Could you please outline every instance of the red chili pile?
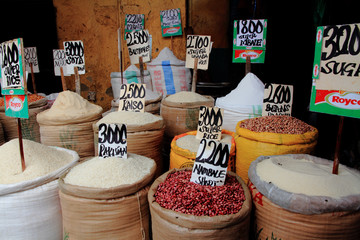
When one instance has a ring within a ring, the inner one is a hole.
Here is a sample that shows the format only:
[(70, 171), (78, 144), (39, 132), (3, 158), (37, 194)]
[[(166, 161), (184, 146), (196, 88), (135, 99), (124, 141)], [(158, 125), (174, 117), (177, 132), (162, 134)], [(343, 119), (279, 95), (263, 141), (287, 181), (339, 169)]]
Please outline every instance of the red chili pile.
[(235, 177), (227, 175), (225, 184), (222, 186), (217, 186), (213, 187), (209, 186), (204, 186), (190, 182), (191, 174), (191, 170), (185, 170), (183, 171), (179, 171), (169, 174), (164, 182), (159, 185), (155, 194), (155, 200), (161, 207), (178, 212), (199, 216), (212, 216), (234, 214), (240, 211), (245, 200), (245, 195), (242, 187)]
[[(45, 97), (35, 94), (29, 94), (28, 97), (28, 103), (31, 103), (39, 100), (44, 98)], [(2, 96), (0, 99), (0, 107), (4, 106), (4, 99)]]
[(315, 128), (300, 120), (291, 116), (278, 116), (274, 115), (272, 116), (267, 116), (255, 118), (247, 119), (240, 123), (239, 127), (247, 129), (256, 132), (267, 132), (285, 134), (303, 134), (310, 131), (314, 131)]

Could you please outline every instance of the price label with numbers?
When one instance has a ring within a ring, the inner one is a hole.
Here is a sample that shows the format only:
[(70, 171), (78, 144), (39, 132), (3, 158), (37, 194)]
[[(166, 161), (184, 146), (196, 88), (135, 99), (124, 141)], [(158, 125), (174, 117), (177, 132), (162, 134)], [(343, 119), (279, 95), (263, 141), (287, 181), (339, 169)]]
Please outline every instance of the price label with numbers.
[(250, 55), (251, 63), (264, 63), (265, 59), (266, 40), (267, 26), (267, 19), (252, 19), (248, 20), (234, 20), (233, 43), (233, 63), (246, 63), (246, 57)]
[(291, 116), (293, 99), (293, 86), (291, 85), (275, 84), (270, 83), (266, 84), (265, 85), (264, 96), (262, 112), (262, 116), (281, 115), (286, 115)]
[(150, 61), (150, 36), (148, 31), (146, 30), (142, 30), (138, 31), (133, 31), (129, 33), (126, 34), (126, 40), (131, 63), (133, 65), (138, 64), (139, 62), (139, 57), (142, 57), (144, 63)]
[(145, 104), (146, 88), (146, 84), (140, 84), (133, 83), (129, 84), (122, 84), (120, 88), (120, 92), (119, 105), (118, 111), (127, 111), (140, 112), (144, 112), (145, 110)]
[(211, 37), (209, 36), (192, 35), (188, 35), (187, 37), (186, 48), (186, 68), (194, 68), (194, 61), (197, 57), (198, 60), (197, 69), (207, 70), (208, 68), (210, 51), (211, 47)]
[(53, 54), (54, 66), (54, 70), (55, 76), (61, 76), (60, 67), (64, 68), (63, 69), (64, 76), (69, 76), (71, 75), (66, 72), (66, 61), (65, 50), (61, 49), (53, 49)]
[(67, 70), (65, 71), (69, 74), (74, 74), (74, 67), (78, 67), (78, 73), (81, 74), (85, 74), (85, 61), (84, 50), (84, 46), (83, 41), (79, 40), (77, 41), (67, 41), (63, 42), (65, 53), (65, 58), (66, 66)]
[(313, 83), (310, 104), (310, 111), (325, 113), (350, 117), (360, 118), (360, 23), (354, 24), (336, 25), (317, 27), (315, 46), (315, 52), (313, 68)]
[(200, 144), (193, 167), (190, 181), (201, 185), (218, 186), (222, 186), (225, 182), (228, 164), (230, 151), (230, 146), (231, 145), (212, 140), (202, 139), (200, 142)]
[(98, 151), (99, 157), (103, 158), (112, 157), (117, 157), (127, 159), (127, 129), (125, 124), (110, 124), (102, 123), (99, 125), (98, 140)]
[(35, 73), (39, 73), (39, 66), (37, 56), (37, 51), (36, 47), (27, 47), (29, 48), (24, 48), (24, 57), (25, 61), (26, 71), (31, 72), (31, 68), (30, 64), (32, 64), (34, 74)]
[(207, 139), (211, 139), (215, 140), (220, 141), (223, 121), (223, 114), (224, 110), (220, 108), (216, 107), (210, 107), (202, 106), (200, 107), (199, 116), (196, 139), (200, 139), (204, 138)]
[(126, 37), (127, 33), (130, 33), (135, 30), (136, 31), (145, 29), (144, 28), (144, 14), (126, 14), (125, 19), (125, 27), (124, 36), (124, 40), (126, 40)]
[(176, 8), (178, 9), (172, 9), (160, 11), (160, 15), (162, 32), (162, 36), (165, 37), (182, 35), (181, 19), (180, 12), (180, 8)]

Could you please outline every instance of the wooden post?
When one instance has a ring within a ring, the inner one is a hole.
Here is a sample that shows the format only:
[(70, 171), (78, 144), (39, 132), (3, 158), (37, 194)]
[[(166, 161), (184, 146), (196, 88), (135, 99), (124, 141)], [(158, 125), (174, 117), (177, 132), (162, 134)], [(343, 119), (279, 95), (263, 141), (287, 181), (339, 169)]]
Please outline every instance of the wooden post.
[(63, 91), (66, 91), (67, 89), (66, 83), (64, 75), (63, 67), (60, 67), (61, 79)]
[(19, 140), (20, 154), (21, 160), (22, 172), (24, 172), (26, 167), (25, 163), (23, 147), (22, 134), (21, 125), (21, 121), (19, 117), (18, 119), (18, 134)]
[(173, 52), (173, 36), (171, 36), (171, 49)]
[(192, 86), (191, 90), (192, 92), (196, 92), (197, 76), (197, 72), (198, 58), (195, 58), (194, 61), (193, 77), (192, 82)]
[(144, 83), (144, 70), (143, 63), (143, 59), (140, 55), (139, 59), (140, 71), (141, 84), (142, 83)]
[(30, 63), (31, 74), (33, 87), (34, 94), (37, 94), (36, 86), (35, 82), (35, 78), (33, 70), (33, 65), (34, 64)]
[(245, 75), (250, 72), (251, 72), (251, 61), (250, 56), (247, 55), (246, 58), (245, 73)]
[(118, 43), (119, 59), (120, 70), (121, 80), (121, 84), (124, 84), (123, 75), (123, 59), (122, 54), (121, 37), (121, 30), (122, 29), (118, 28)]
[(338, 174), (339, 159), (339, 155), (341, 143), (342, 130), (343, 128), (344, 116), (341, 116), (340, 119), (338, 131), (337, 136), (336, 146), (334, 160), (333, 164), (333, 168), (332, 173), (334, 174)]
[(81, 87), (80, 78), (78, 70), (78, 67), (74, 67), (75, 78), (75, 82), (76, 94), (77, 92), (80, 96), (81, 94)]

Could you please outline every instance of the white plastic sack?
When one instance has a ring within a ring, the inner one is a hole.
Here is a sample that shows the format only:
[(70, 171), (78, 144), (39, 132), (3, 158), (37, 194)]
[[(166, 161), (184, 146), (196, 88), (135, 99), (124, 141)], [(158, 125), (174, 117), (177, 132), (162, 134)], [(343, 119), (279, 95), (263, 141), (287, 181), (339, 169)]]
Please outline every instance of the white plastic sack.
[(147, 64), (147, 69), (149, 70), (152, 80), (153, 90), (165, 96), (170, 94), (174, 94), (181, 91), (189, 91), (191, 83), (191, 73), (189, 68), (185, 68), (185, 61), (177, 59), (173, 52), (169, 48), (165, 47), (159, 54), (157, 57)]
[(58, 178), (78, 162), (79, 158), (78, 154), (74, 151), (55, 147), (55, 148), (69, 152), (73, 157), (73, 161), (60, 169), (47, 175), (31, 180), (23, 182), (11, 184), (0, 184), (0, 239), (23, 240), (61, 240), (63, 235), (61, 210), (58, 192)]
[(237, 87), (228, 94), (226, 96), (217, 98), (214, 106), (224, 109), (224, 114), (223, 129), (229, 130), (234, 132), (236, 127), (237, 123), (242, 120), (256, 117), (260, 117), (262, 114), (262, 108), (264, 92), (264, 85), (260, 79), (256, 75), (252, 73), (248, 73), (240, 82)]
[[(123, 84), (137, 83), (141, 83), (141, 77), (140, 70), (134, 65), (130, 65), (123, 73), (123, 77), (124, 79)], [(122, 83), (121, 78), (121, 73), (119, 72), (112, 72), (110, 75), (112, 88), (114, 99), (115, 99), (119, 98), (120, 92), (120, 87)], [(148, 70), (144, 70), (143, 75), (144, 73), (144, 83), (146, 84), (146, 88), (150, 90), (151, 90), (151, 76)]]

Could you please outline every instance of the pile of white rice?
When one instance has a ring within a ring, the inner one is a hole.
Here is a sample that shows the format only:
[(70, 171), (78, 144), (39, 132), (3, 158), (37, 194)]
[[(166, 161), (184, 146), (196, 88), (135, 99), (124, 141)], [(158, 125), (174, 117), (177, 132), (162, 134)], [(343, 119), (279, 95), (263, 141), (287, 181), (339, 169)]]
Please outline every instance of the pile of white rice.
[(166, 97), (166, 101), (179, 103), (180, 102), (188, 102), (186, 103), (193, 102), (205, 102), (212, 101), (207, 98), (206, 97), (194, 92), (186, 91), (182, 91), (168, 96)]
[(112, 112), (108, 114), (98, 121), (96, 124), (98, 126), (102, 123), (108, 123), (106, 124), (115, 123), (119, 123), (128, 125), (133, 126), (139, 126), (147, 124), (156, 122), (164, 119), (160, 116), (156, 115), (146, 112), (142, 113), (141, 112), (121, 111), (115, 111), (117, 112)]
[(19, 146), (19, 139), (17, 138), (6, 143), (0, 147), (0, 167), (1, 171), (0, 178), (0, 184), (11, 184), (31, 180), (48, 174), (66, 165), (74, 160), (72, 155), (66, 152), (29, 140), (23, 139), (23, 147), (25, 163), (26, 167), (24, 172), (22, 172), (21, 161)]
[(139, 155), (131, 153), (128, 153), (127, 159), (117, 158), (116, 157), (104, 158), (95, 157), (76, 166), (71, 169), (64, 179), (65, 183), (79, 186), (99, 188), (107, 188), (114, 187), (126, 184), (132, 184), (144, 178), (148, 174), (155, 163), (152, 159)]

